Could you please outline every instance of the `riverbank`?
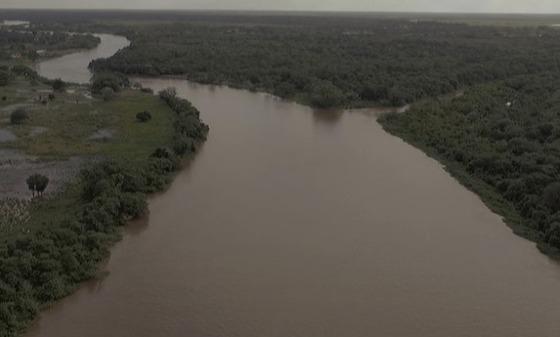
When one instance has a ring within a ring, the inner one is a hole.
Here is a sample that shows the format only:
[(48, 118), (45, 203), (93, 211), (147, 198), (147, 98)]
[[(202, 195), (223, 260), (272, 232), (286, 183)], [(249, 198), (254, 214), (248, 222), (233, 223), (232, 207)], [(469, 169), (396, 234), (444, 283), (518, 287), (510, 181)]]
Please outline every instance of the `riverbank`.
[(386, 130), (422, 150), (446, 166), (448, 171), (466, 187), (478, 194), (488, 207), (503, 217), (515, 233), (536, 243), (540, 251), (556, 259), (560, 257), (560, 228), (557, 224), (557, 205), (553, 199), (556, 195), (556, 173), (559, 154), (557, 147), (560, 127), (558, 118), (554, 117), (557, 104), (551, 95), (560, 84), (551, 78), (551, 74), (536, 74), (531, 76), (516, 78), (506, 82), (495, 82), (469, 88), (463, 96), (448, 100), (429, 100), (415, 105), (406, 114), (386, 115), (379, 120)]
[[(4, 99), (0, 102), (1, 115), (0, 126), (4, 136), (0, 143), (0, 151), (11, 156), (0, 162), (0, 184), (8, 189), (0, 195), (0, 298), (0, 337), (11, 337), (22, 333), (31, 321), (37, 317), (41, 309), (73, 292), (82, 282), (95, 276), (99, 263), (108, 256), (110, 247), (120, 238), (121, 228), (128, 220), (145, 215), (147, 208), (147, 195), (164, 190), (176, 172), (181, 169), (183, 161), (192, 158), (206, 137), (209, 128), (201, 122), (199, 113), (188, 101), (175, 97), (170, 90), (160, 97), (155, 96), (149, 91), (116, 86), (110, 96), (90, 93), (87, 86), (66, 83), (62, 89), (53, 90), (54, 82), (44, 80), (31, 69), (20, 66), (5, 68), (11, 73), (9, 83), (2, 87)], [(31, 200), (31, 192), (27, 190), (26, 178), (35, 172), (50, 178), (46, 193)], [(14, 124), (15, 112), (23, 117)]]
[[(118, 246), (106, 268), (111, 275), (91, 288), (84, 288), (51, 310), (29, 336), (51, 337), (146, 336), (213, 336), (227, 334), (250, 337), (299, 335), (323, 337), (379, 335), (411, 337), (425, 336), (438, 337), (470, 335), (497, 337), (512, 335), (555, 337), (560, 333), (555, 314), (560, 306), (558, 297), (549, 295), (559, 289), (559, 270), (557, 265), (537, 252), (531, 243), (509, 234), (501, 219), (485, 207), (478, 197), (460, 186), (434, 160), (382, 130), (371, 115), (359, 113), (334, 113), (327, 116), (310, 108), (262, 94), (169, 80), (144, 80), (155, 92), (176, 85), (178, 96), (187, 98), (204, 112), (204, 119), (213, 126), (213, 134), (189, 170), (180, 173), (168, 191), (150, 201), (150, 227)], [(17, 244), (41, 258), (68, 239), (78, 245), (61, 253), (62, 268), (72, 269), (81, 258), (79, 245), (102, 257), (107, 252), (102, 249), (120, 235), (113, 225), (145, 209), (145, 199), (137, 191), (158, 182), (150, 173), (137, 181), (138, 171), (112, 163), (87, 169), (83, 183), (57, 204), (44, 205), (42, 219), (50, 218), (53, 209), (71, 209), (66, 202), (80, 198), (84, 203), (75, 216), (78, 220), (31, 243), (24, 241)], [(176, 165), (174, 153), (158, 148), (150, 156), (148, 168), (167, 171)], [(56, 293), (61, 289), (58, 276), (48, 278), (42, 294)], [(165, 94), (165, 101), (192, 112), (190, 105)], [(35, 310), (24, 289), (19, 297), (27, 300), (17, 308)], [(192, 149), (192, 143), (183, 141), (172, 145), (173, 151)], [(193, 113), (174, 130), (185, 130), (197, 114)], [(41, 271), (57, 264), (48, 259), (34, 268)], [(24, 253), (17, 257), (26, 262), (30, 254)], [(81, 269), (71, 277), (81, 277)]]
[[(373, 331), (385, 336), (428, 337), (463, 336), (467, 332), (482, 337), (498, 337), (516, 334), (556, 337), (560, 331), (553, 314), (560, 305), (558, 297), (549, 294), (559, 287), (559, 266), (536, 250), (533, 244), (512, 234), (500, 217), (489, 210), (476, 195), (464, 188), (433, 159), (383, 130), (373, 114), (360, 112), (328, 114), (265, 94), (166, 79), (142, 79), (142, 85), (157, 91), (173, 85), (181, 97), (189, 98), (212, 128), (212, 134), (188, 169), (177, 175), (168, 191), (151, 199), (148, 224), (130, 234), (114, 250), (104, 270), (108, 276), (83, 288), (46, 312), (27, 337), (115, 337), (132, 334), (139, 337), (168, 336), (214, 336), (226, 333), (247, 337), (296, 335), (329, 337), (346, 336), (368, 336)], [(116, 321), (120, 324), (98, 324)]]

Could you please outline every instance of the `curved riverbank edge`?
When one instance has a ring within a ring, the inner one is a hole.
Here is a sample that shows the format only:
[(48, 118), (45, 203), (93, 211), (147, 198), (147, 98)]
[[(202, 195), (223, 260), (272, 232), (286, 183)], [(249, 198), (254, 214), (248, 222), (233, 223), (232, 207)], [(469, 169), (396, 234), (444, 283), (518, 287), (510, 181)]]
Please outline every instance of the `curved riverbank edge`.
[[(430, 157), (439, 162), (451, 176), (467, 189), (475, 193), (483, 202), (487, 207), (502, 218), (504, 223), (511, 229), (514, 234), (535, 243), (537, 247), (542, 253), (555, 260), (560, 260), (560, 250), (545, 243), (539, 233), (523, 224), (523, 219), (510, 203), (493, 190), (488, 184), (472, 176), (461, 166), (438, 155), (436, 151), (425, 145), (391, 128), (388, 124), (383, 122), (383, 118), (377, 118), (377, 123), (378, 121), (386, 132), (401, 139), (410, 145), (420, 150)], [(317, 109), (317, 111), (366, 112), (375, 114), (378, 117), (382, 117), (384, 114), (408, 112), (415, 103), (399, 107), (375, 106), (338, 109)], [(227, 87), (239, 90), (246, 90), (250, 92), (254, 92), (246, 88), (224, 84), (206, 84), (190, 80), (187, 75), (167, 75), (159, 76), (139, 75), (131, 76), (131, 78), (164, 79), (183, 80), (202, 85), (207, 85), (221, 87)], [(439, 99), (446, 99), (460, 97), (464, 94), (464, 90), (460, 90), (441, 97)], [(305, 105), (314, 108), (302, 102), (288, 100), (265, 91), (255, 91), (274, 97), (278, 99)], [(420, 102), (427, 101), (425, 99)]]
[[(58, 194), (34, 203), (31, 216), (39, 217), (44, 224), (37, 228), (0, 241), (0, 317), (0, 337), (10, 337), (22, 334), (39, 315), (41, 310), (76, 291), (82, 283), (97, 277), (101, 265), (110, 255), (110, 248), (122, 238), (122, 227), (134, 219), (146, 217), (148, 210), (147, 198), (168, 188), (177, 173), (182, 170), (195, 155), (206, 139), (210, 128), (200, 120), (200, 112), (187, 100), (176, 96), (172, 91), (165, 91), (154, 101), (161, 100), (164, 104), (159, 103), (173, 121), (169, 126), (169, 141), (152, 145), (158, 146), (152, 154), (140, 157), (132, 164), (116, 158), (89, 165)], [(61, 77), (43, 76), (49, 80)]]
[(136, 79), (140, 80), (145, 79), (182, 80), (199, 85), (209, 86), (210, 87), (222, 87), (245, 91), (253, 93), (259, 93), (268, 95), (276, 99), (292, 103), (296, 103), (310, 108), (316, 111), (325, 111), (329, 112), (336, 111), (372, 111), (378, 113), (402, 113), (408, 111), (414, 103), (406, 104), (402, 106), (392, 106), (367, 103), (369, 104), (358, 104), (345, 107), (345, 106), (326, 108), (321, 108), (313, 106), (309, 102), (301, 100), (285, 98), (278, 96), (271, 92), (267, 92), (265, 88), (260, 88), (256, 90), (233, 83), (209, 83), (199, 82), (190, 78), (187, 74), (165, 75), (133, 74), (123, 74), (133, 81)]
[(386, 132), (401, 139), (408, 144), (419, 149), (431, 158), (439, 162), (448, 173), (463, 186), (477, 195), (486, 206), (493, 212), (501, 217), (503, 221), (512, 231), (516, 235), (535, 243), (539, 251), (556, 261), (560, 261), (560, 250), (545, 243), (539, 233), (523, 224), (523, 219), (511, 204), (501, 196), (495, 192), (493, 188), (481, 180), (474, 177), (467, 172), (464, 167), (441, 156), (433, 149), (419, 141), (414, 140), (411, 136), (404, 133), (400, 133), (381, 118), (377, 120)]

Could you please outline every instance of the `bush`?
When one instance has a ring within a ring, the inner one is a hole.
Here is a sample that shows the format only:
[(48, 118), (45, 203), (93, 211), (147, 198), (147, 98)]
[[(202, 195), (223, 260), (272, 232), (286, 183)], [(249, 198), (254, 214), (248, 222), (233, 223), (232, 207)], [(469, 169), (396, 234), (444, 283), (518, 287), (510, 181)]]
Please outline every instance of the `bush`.
[(112, 100), (115, 96), (115, 91), (110, 87), (104, 87), (101, 91), (100, 93), (104, 101), (108, 101)]
[(39, 174), (34, 174), (29, 177), (28, 178), (26, 182), (28, 186), (29, 190), (31, 190), (33, 194), (34, 197), (36, 193), (37, 193), (40, 197), (46, 189), (49, 183), (49, 178), (43, 175)]
[(180, 156), (183, 156), (187, 154), (192, 153), (195, 151), (195, 147), (194, 143), (195, 143), (193, 139), (187, 136), (183, 135), (181, 135), (174, 140), (173, 149), (176, 154)]
[(172, 87), (161, 90), (159, 93), (160, 98), (166, 102), (171, 105), (170, 102), (175, 99), (176, 99), (177, 93), (175, 88)]
[(102, 73), (100, 74), (96, 74), (93, 79), (91, 87), (92, 93), (96, 94), (100, 94), (103, 89), (107, 87), (111, 88), (115, 92), (119, 92), (121, 89), (129, 86), (129, 80), (124, 76), (112, 73)]
[(24, 65), (16, 65), (11, 68), (12, 73), (18, 76), (23, 76), (30, 80), (36, 80), (40, 77), (36, 71), (29, 67)]
[(54, 91), (58, 91), (61, 92), (65, 91), (66, 87), (66, 83), (60, 79), (57, 79), (52, 82), (52, 87)]
[(146, 199), (146, 195), (142, 193), (123, 193), (121, 196), (121, 211), (126, 217), (131, 218), (137, 218), (143, 215), (146, 211), (148, 207)]
[(12, 112), (10, 119), (11, 124), (21, 124), (25, 122), (29, 117), (29, 116), (26, 110), (22, 108), (19, 108)]
[(344, 93), (337, 87), (330, 82), (325, 81), (315, 85), (311, 97), (311, 104), (319, 108), (326, 108), (337, 107), (343, 105), (345, 101)]
[(142, 111), (144, 112), (141, 112), (136, 115), (136, 119), (140, 122), (147, 122), (151, 120), (152, 118), (151, 114), (147, 111)]
[(548, 206), (551, 211), (554, 212), (560, 211), (560, 183), (552, 183), (545, 188), (543, 193), (544, 201), (545, 205)]

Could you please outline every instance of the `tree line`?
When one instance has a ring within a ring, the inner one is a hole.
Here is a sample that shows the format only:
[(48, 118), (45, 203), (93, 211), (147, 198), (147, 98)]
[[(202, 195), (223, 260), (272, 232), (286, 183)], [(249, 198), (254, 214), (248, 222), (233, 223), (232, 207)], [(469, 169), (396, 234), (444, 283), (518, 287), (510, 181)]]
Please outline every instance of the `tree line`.
[[(0, 240), (0, 337), (12, 337), (18, 335), (38, 314), (41, 307), (67, 295), (76, 288), (79, 283), (93, 277), (99, 264), (108, 254), (109, 247), (119, 238), (120, 228), (130, 219), (143, 215), (147, 208), (146, 195), (164, 189), (169, 183), (174, 172), (180, 168), (182, 158), (192, 156), (206, 137), (209, 128), (200, 120), (198, 110), (187, 101), (177, 97), (174, 89), (167, 89), (159, 95), (175, 113), (174, 134), (173, 141), (158, 148), (146, 159), (133, 165), (116, 159), (103, 161), (83, 170), (76, 183), (69, 186), (62, 195), (53, 199), (37, 201), (33, 206), (32, 214), (61, 206), (56, 202), (64, 202), (65, 211), (62, 217), (40, 219), (45, 223), (38, 228), (13, 238)], [(40, 193), (48, 182), (41, 176), (32, 176), (28, 181), (29, 187)]]
[(415, 105), (407, 113), (386, 115), (380, 120), (387, 130), (424, 149), (429, 153), (446, 163), (450, 171), (469, 187), (475, 190), (490, 206), (503, 215), (515, 231), (538, 242), (541, 250), (556, 255), (560, 250), (560, 74), (556, 71), (545, 71), (537, 74), (517, 76), (505, 80), (478, 85), (468, 89), (462, 97), (429, 100)]
[(15, 30), (0, 27), (0, 60), (7, 60), (15, 58), (22, 58), (34, 60), (41, 56), (37, 51), (51, 52), (76, 49), (90, 49), (95, 47), (100, 43), (100, 39), (90, 34), (69, 34), (65, 32), (42, 31), (38, 30), (19, 28)]
[(476, 84), (558, 68), (556, 55), (560, 49), (560, 32), (554, 28), (540, 27), (514, 28), (402, 20), (350, 18), (342, 17), (337, 21), (326, 17), (323, 23), (315, 18), (299, 18), (284, 17), (275, 19), (276, 24), (254, 24), (248, 19), (247, 23), (218, 23), (201, 19), (187, 23), (143, 24), (131, 28), (107, 25), (106, 29), (126, 34), (133, 44), (112, 57), (93, 61), (92, 69), (116, 71), (128, 74), (155, 75), (184, 75), (191, 80), (209, 84), (224, 84), (236, 87), (269, 92), (279, 96), (322, 108), (374, 105), (400, 106), (427, 97), (435, 97)]

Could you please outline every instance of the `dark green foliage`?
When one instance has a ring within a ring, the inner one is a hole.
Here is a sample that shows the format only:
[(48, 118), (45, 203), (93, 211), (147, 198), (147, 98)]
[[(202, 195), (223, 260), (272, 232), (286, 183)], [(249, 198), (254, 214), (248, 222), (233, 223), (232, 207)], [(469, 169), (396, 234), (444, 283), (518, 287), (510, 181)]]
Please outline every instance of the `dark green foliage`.
[(24, 108), (18, 108), (12, 112), (10, 116), (10, 120), (11, 124), (21, 124), (25, 122), (29, 117), (28, 113), (27, 112)]
[(49, 183), (49, 178), (43, 175), (39, 174), (32, 174), (26, 181), (26, 182), (30, 191), (32, 191), (34, 197), (36, 193), (37, 195), (41, 196), (46, 189)]
[(36, 71), (27, 66), (23, 65), (16, 65), (11, 68), (11, 72), (16, 75), (18, 76), (22, 76), (29, 80), (38, 80), (39, 76)]
[(94, 94), (102, 94), (102, 91), (106, 88), (112, 89), (114, 93), (116, 93), (129, 86), (129, 82), (127, 77), (114, 73), (96, 73), (92, 80), (91, 89)]
[(66, 83), (60, 79), (57, 79), (52, 82), (52, 87), (54, 91), (58, 91), (61, 92), (65, 91), (66, 85)]
[(554, 182), (547, 186), (544, 190), (543, 197), (545, 205), (552, 211), (550, 212), (556, 212), (560, 211), (560, 182)]
[[(462, 181), (469, 185), (474, 181), (480, 181), (486, 186), (485, 190), (475, 189), (486, 201), (502, 199), (501, 205), (496, 210), (508, 216), (508, 221), (515, 226), (516, 231), (530, 237), (541, 244), (541, 248), (548, 250), (543, 243), (560, 249), (559, 231), (558, 227), (560, 212), (560, 73), (548, 71), (533, 75), (516, 76), (504, 81), (491, 82), (468, 89), (462, 97), (436, 99), (417, 104), (407, 113), (386, 115), (380, 120), (386, 129), (423, 148), (436, 157), (448, 164), (452, 173), (462, 177)], [(516, 220), (515, 212), (520, 218)]]
[(132, 45), (110, 58), (94, 61), (94, 69), (146, 75), (184, 75), (191, 80), (203, 83), (222, 84), (254, 90), (266, 91), (282, 97), (321, 107), (354, 106), (377, 104), (400, 106), (428, 97), (434, 97), (476, 84), (508, 78), (514, 76), (558, 69), (555, 53), (560, 52), (560, 30), (543, 27), (502, 27), (401, 20), (376, 17), (338, 16), (284, 16), (261, 18), (240, 15), (230, 21), (216, 22), (227, 18), (204, 17), (172, 24), (150, 24), (135, 27), (128, 35)]
[[(41, 306), (65, 296), (74, 290), (78, 283), (91, 278), (95, 274), (97, 266), (108, 254), (108, 249), (119, 237), (119, 227), (125, 224), (127, 220), (141, 216), (147, 211), (147, 193), (160, 191), (167, 186), (173, 173), (180, 167), (180, 156), (190, 155), (205, 138), (208, 127), (198, 119), (199, 113), (190, 103), (175, 96), (165, 101), (175, 109), (177, 123), (189, 117), (189, 123), (183, 123), (184, 127), (176, 131), (176, 137), (188, 142), (188, 149), (182, 153), (163, 147), (156, 149), (152, 155), (139, 163), (132, 164), (108, 160), (98, 163), (82, 171), (76, 184), (66, 193), (71, 193), (73, 187), (77, 191), (69, 196), (72, 207), (62, 212), (64, 216), (63, 220), (46, 218), (42, 229), (22, 234), (10, 240), (0, 240), (0, 337), (12, 337), (18, 335), (27, 324), (35, 318)], [(29, 178), (30, 186), (37, 191), (43, 190), (35, 181), (40, 181), (39, 176)], [(37, 208), (46, 203), (46, 208), (50, 208), (49, 199), (35, 200)], [(187, 135), (202, 135), (199, 137), (192, 137)], [(188, 124), (193, 130), (186, 128)]]
[(101, 89), (100, 94), (104, 101), (107, 101), (105, 102), (112, 100), (115, 96), (115, 91), (110, 87), (105, 87)]
[(121, 200), (121, 207), (120, 211), (128, 218), (135, 218), (139, 217), (143, 215), (147, 209), (147, 204), (145, 195), (142, 193), (123, 193)]
[(144, 112), (140, 112), (136, 115), (136, 119), (140, 122), (144, 122), (143, 123), (150, 121), (152, 119), (152, 115), (147, 111), (142, 111)]
[(57, 32), (50, 29), (42, 30), (34, 30), (21, 28), (17, 29), (3, 29), (0, 26), (0, 59), (12, 59), (14, 54), (18, 59), (22, 58), (34, 61), (39, 57), (38, 50), (43, 50), (50, 54), (75, 49), (89, 49), (98, 45), (100, 41), (99, 38), (89, 34), (69, 34), (66, 32)]
[(346, 99), (343, 92), (337, 87), (330, 82), (324, 81), (314, 85), (311, 94), (311, 101), (310, 103), (314, 106), (321, 108), (335, 107), (340, 106), (346, 103)]

